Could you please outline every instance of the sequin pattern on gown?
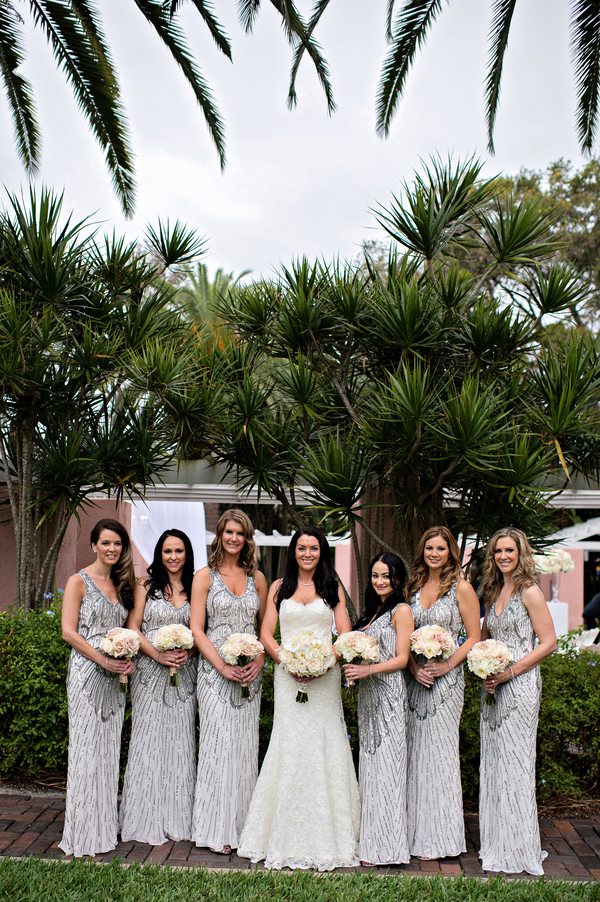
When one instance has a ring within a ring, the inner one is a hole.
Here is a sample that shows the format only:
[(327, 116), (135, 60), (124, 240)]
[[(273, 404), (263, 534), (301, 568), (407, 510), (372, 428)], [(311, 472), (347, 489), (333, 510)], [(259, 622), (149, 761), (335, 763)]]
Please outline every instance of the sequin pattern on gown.
[[(67, 677), (69, 729), (68, 774), (64, 829), (59, 847), (66, 853), (78, 857), (111, 851), (117, 844), (118, 818), (117, 803), (120, 745), (126, 695), (120, 692), (118, 677), (71, 648)], [(85, 571), (79, 571), (86, 589), (79, 610), (77, 631), (93, 648), (99, 648), (100, 641), (111, 628), (124, 626), (129, 612), (118, 602), (113, 605)]]
[[(266, 868), (283, 868), (328, 870), (356, 865), (360, 822), (359, 793), (342, 710), (340, 669), (338, 665), (307, 685), (308, 701), (302, 705), (295, 701), (299, 684), (279, 665), (275, 665), (275, 701), (273, 730), (241, 839), (238, 855), (257, 861), (264, 859)], [(285, 598), (280, 604), (280, 625), (282, 642), (303, 631), (315, 633), (322, 638), (331, 638), (332, 611), (321, 598), (305, 605)]]
[[(256, 781), (258, 770), (258, 734), (262, 673), (249, 686), (249, 698), (242, 697), (240, 684), (225, 678), (206, 660), (200, 659), (198, 672), (199, 752), (192, 832), (192, 837), (196, 845), (220, 849), (227, 845), (236, 848)], [(260, 600), (252, 577), (247, 577), (244, 593), (238, 597), (225, 584), (218, 571), (211, 571), (206, 608), (207, 624), (206, 634), (218, 652), (230, 634), (241, 632), (255, 635), (255, 619), (260, 607)]]
[[(408, 824), (410, 854), (432, 858), (454, 856), (466, 851), (463, 812), (459, 752), (459, 725), (464, 699), (464, 677), (462, 663), (448, 673), (435, 679), (431, 690), (417, 682), (407, 668), (408, 712)], [(457, 644), (462, 623), (454, 584), (448, 592), (427, 609), (422, 608), (420, 601), (420, 590), (411, 598), (411, 605), (415, 627), (438, 624), (449, 632)]]
[[(377, 864), (407, 863), (410, 859), (408, 846), (406, 785), (407, 765), (406, 732), (406, 712), (407, 708), (405, 682), (402, 671), (381, 673), (359, 680), (358, 715), (360, 746), (359, 780), (361, 800), (361, 824), (359, 854), (361, 860)], [(364, 632), (375, 638), (380, 652), (380, 661), (385, 662), (397, 655), (397, 633), (392, 621), (398, 606), (376, 619)]]
[[(122, 841), (133, 840), (157, 845), (169, 840), (189, 840), (191, 836), (191, 823), (196, 772), (195, 733), (197, 656), (193, 657), (178, 669), (178, 686), (171, 686), (169, 667), (160, 664), (152, 658), (140, 653), (135, 675), (131, 678), (132, 730), (120, 815)], [(152, 645), (157, 631), (162, 626), (178, 623), (190, 627), (190, 601), (177, 609), (159, 593), (154, 599), (147, 596), (141, 628), (142, 633)]]
[[(543, 875), (542, 862), (548, 854), (541, 849), (535, 789), (536, 738), (541, 692), (540, 667), (536, 666), (527, 672), (499, 685), (495, 692), (496, 705), (481, 704), (480, 828), (481, 845), (480, 854), (483, 869), (513, 873), (525, 871), (533, 875)], [(496, 612), (496, 601), (492, 604), (487, 616), (487, 627), (491, 636), (507, 645), (516, 662), (534, 648), (535, 635), (529, 614), (520, 594), (513, 595), (499, 616)], [(486, 693), (482, 689), (482, 703)]]

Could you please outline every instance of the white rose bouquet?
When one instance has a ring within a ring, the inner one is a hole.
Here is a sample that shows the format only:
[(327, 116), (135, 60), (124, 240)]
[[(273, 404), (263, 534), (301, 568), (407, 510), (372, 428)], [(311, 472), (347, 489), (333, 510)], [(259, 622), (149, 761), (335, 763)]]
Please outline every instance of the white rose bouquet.
[[(232, 666), (245, 666), (264, 652), (264, 648), (261, 642), (254, 635), (241, 633), (239, 634), (232, 634), (226, 641), (221, 648), (221, 654), (226, 663)], [(248, 684), (241, 684), (241, 694), (242, 698), (249, 698)]]
[(453, 638), (449, 632), (437, 624), (431, 624), (419, 628), (410, 635), (411, 650), (416, 656), (418, 664), (423, 664), (430, 660), (439, 661), (446, 661), (455, 650), (456, 646)]
[(545, 574), (551, 574), (563, 572), (572, 572), (575, 566), (572, 557), (568, 551), (557, 550), (541, 555), (534, 555), (535, 565), (537, 571)]
[[(190, 629), (184, 625), (176, 623), (162, 626), (157, 631), (154, 638), (154, 645), (159, 653), (175, 649), (191, 649), (194, 644), (194, 640), (193, 635)], [(177, 666), (169, 666), (171, 686), (178, 686)]]
[[(367, 663), (370, 664), (377, 663), (380, 659), (380, 652), (373, 637), (360, 630), (355, 630), (340, 635), (334, 643), (334, 650), (346, 663), (353, 664)], [(348, 680), (347, 682), (349, 687), (354, 687), (354, 681)], [(348, 695), (352, 695), (352, 689), (349, 689)]]
[[(279, 652), (279, 662), (292, 676), (310, 678), (321, 676), (337, 663), (331, 642), (308, 632), (302, 632), (281, 645)], [(296, 698), (296, 702), (303, 703), (308, 702), (308, 694), (305, 689), (299, 689)]]
[[(470, 670), (478, 677), (484, 680), (489, 677), (503, 671), (513, 659), (511, 652), (504, 643), (493, 639), (489, 639), (478, 642), (472, 647), (467, 656), (467, 663)], [(488, 691), (486, 698), (486, 704), (495, 704), (494, 691)]]
[[(107, 633), (100, 641), (99, 647), (106, 655), (116, 658), (120, 658), (124, 657), (130, 659), (138, 653), (140, 645), (140, 638), (137, 631), (124, 628), (112, 628)], [(127, 694), (128, 688), (128, 679), (127, 674), (120, 673), (119, 678), (121, 691)]]

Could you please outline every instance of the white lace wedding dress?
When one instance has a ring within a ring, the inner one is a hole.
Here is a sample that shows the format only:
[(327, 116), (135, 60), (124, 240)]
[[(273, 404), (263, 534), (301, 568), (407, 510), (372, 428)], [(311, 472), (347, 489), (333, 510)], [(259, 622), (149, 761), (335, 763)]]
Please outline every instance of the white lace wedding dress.
[[(322, 871), (356, 865), (360, 822), (359, 792), (341, 704), (340, 669), (337, 665), (324, 675), (308, 684), (308, 700), (304, 705), (295, 701), (299, 685), (280, 665), (276, 665), (274, 722), (270, 743), (256, 786), (238, 849), (238, 855), (255, 861), (264, 860), (267, 868), (317, 869)], [(306, 605), (285, 598), (280, 605), (280, 624), (282, 643), (304, 630), (331, 639), (332, 611), (321, 598)]]

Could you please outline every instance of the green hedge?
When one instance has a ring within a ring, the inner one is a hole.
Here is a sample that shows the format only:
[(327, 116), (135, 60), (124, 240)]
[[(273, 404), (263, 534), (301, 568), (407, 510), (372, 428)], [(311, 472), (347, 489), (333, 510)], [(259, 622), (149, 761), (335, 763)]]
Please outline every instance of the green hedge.
[[(62, 639), (60, 627), (60, 596), (52, 600), (48, 610), (24, 615), (22, 611), (0, 613), (0, 776), (28, 775), (36, 778), (43, 770), (66, 774), (67, 761), (68, 725), (65, 681), (69, 649)], [(542, 663), (543, 692), (538, 733), (538, 799), (542, 801), (560, 792), (578, 796), (600, 779), (600, 656), (590, 651), (576, 655), (568, 653), (553, 655)], [(476, 799), (478, 791), (479, 755), (479, 709), (481, 681), (467, 671), (464, 711), (460, 728), (462, 777), (465, 799)], [(261, 714), (259, 755), (261, 760), (267, 748), (272, 725), (273, 707), (273, 665), (265, 666)], [(346, 721), (355, 761), (358, 757), (358, 731), (356, 713), (356, 697), (344, 701)], [(130, 729), (130, 709), (128, 705), (123, 732), (122, 764), (126, 758)]]

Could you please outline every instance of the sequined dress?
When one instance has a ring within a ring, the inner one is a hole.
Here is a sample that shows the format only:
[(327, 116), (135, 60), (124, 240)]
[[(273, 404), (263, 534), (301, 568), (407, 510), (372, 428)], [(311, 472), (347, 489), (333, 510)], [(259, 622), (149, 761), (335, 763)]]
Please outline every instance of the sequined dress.
[[(408, 830), (410, 853), (414, 855), (432, 858), (455, 856), (466, 851), (463, 812), (459, 751), (459, 725), (464, 699), (464, 677), (462, 663), (448, 673), (436, 678), (430, 690), (417, 682), (407, 668), (408, 711)], [(457, 643), (462, 624), (455, 584), (427, 610), (420, 605), (420, 590), (411, 598), (411, 608), (416, 629), (423, 626), (436, 624), (446, 629)]]
[[(198, 672), (199, 752), (192, 832), (192, 837), (197, 846), (219, 849), (227, 845), (236, 848), (256, 781), (258, 770), (258, 735), (262, 674), (248, 686), (249, 698), (242, 698), (240, 684), (225, 678), (206, 660), (200, 659)], [(255, 635), (255, 619), (260, 607), (260, 600), (252, 577), (247, 577), (245, 591), (238, 597), (227, 587), (218, 571), (210, 571), (210, 586), (206, 602), (207, 636), (218, 651), (232, 633), (246, 633)]]
[[(538, 666), (499, 685), (495, 692), (496, 705), (481, 704), (480, 818), (481, 857), (483, 869), (513, 873), (525, 871), (533, 875), (543, 875), (542, 862), (548, 854), (541, 849), (535, 790), (536, 736), (541, 693), (541, 670)], [(494, 600), (487, 615), (487, 626), (491, 637), (505, 643), (516, 662), (533, 649), (535, 636), (530, 617), (520, 593), (512, 596), (503, 611), (498, 616)]]
[[(66, 853), (78, 857), (111, 851), (117, 844), (118, 821), (117, 800), (121, 733), (125, 706), (125, 694), (120, 691), (118, 674), (111, 673), (71, 648), (67, 677), (67, 688), (69, 727), (68, 772), (65, 818), (63, 834), (59, 847)], [(99, 648), (100, 641), (110, 629), (124, 625), (129, 612), (118, 602), (113, 605), (87, 573), (83, 569), (79, 573), (85, 583), (85, 591), (79, 610), (77, 631), (93, 648)]]
[[(359, 793), (342, 710), (340, 669), (337, 665), (307, 685), (308, 701), (302, 704), (296, 702), (298, 684), (282, 666), (276, 664), (274, 681), (275, 695), (273, 730), (241, 839), (238, 854), (255, 862), (264, 859), (266, 868), (318, 869), (322, 871), (356, 865), (360, 822)], [(306, 605), (285, 598), (280, 604), (280, 626), (282, 643), (305, 630), (331, 640), (332, 611), (321, 598)]]
[[(177, 670), (178, 686), (171, 686), (169, 668), (140, 652), (136, 664), (136, 672), (131, 678), (132, 730), (120, 814), (121, 837), (124, 842), (132, 840), (158, 845), (169, 840), (189, 840), (191, 836), (191, 822), (196, 772), (195, 726), (197, 657), (193, 657)], [(159, 628), (166, 625), (181, 623), (189, 628), (190, 618), (189, 600), (178, 609), (160, 594), (156, 598), (147, 597), (141, 627), (142, 634), (152, 643)]]
[[(407, 773), (406, 723), (407, 709), (405, 681), (401, 670), (391, 673), (379, 673), (358, 681), (358, 714), (360, 749), (359, 782), (362, 807), (359, 852), (360, 859), (375, 864), (407, 863), (410, 859), (408, 846), (406, 781)], [(365, 629), (365, 633), (374, 637), (380, 651), (380, 661), (385, 662), (397, 655), (397, 633), (392, 621), (399, 605), (377, 619)]]

